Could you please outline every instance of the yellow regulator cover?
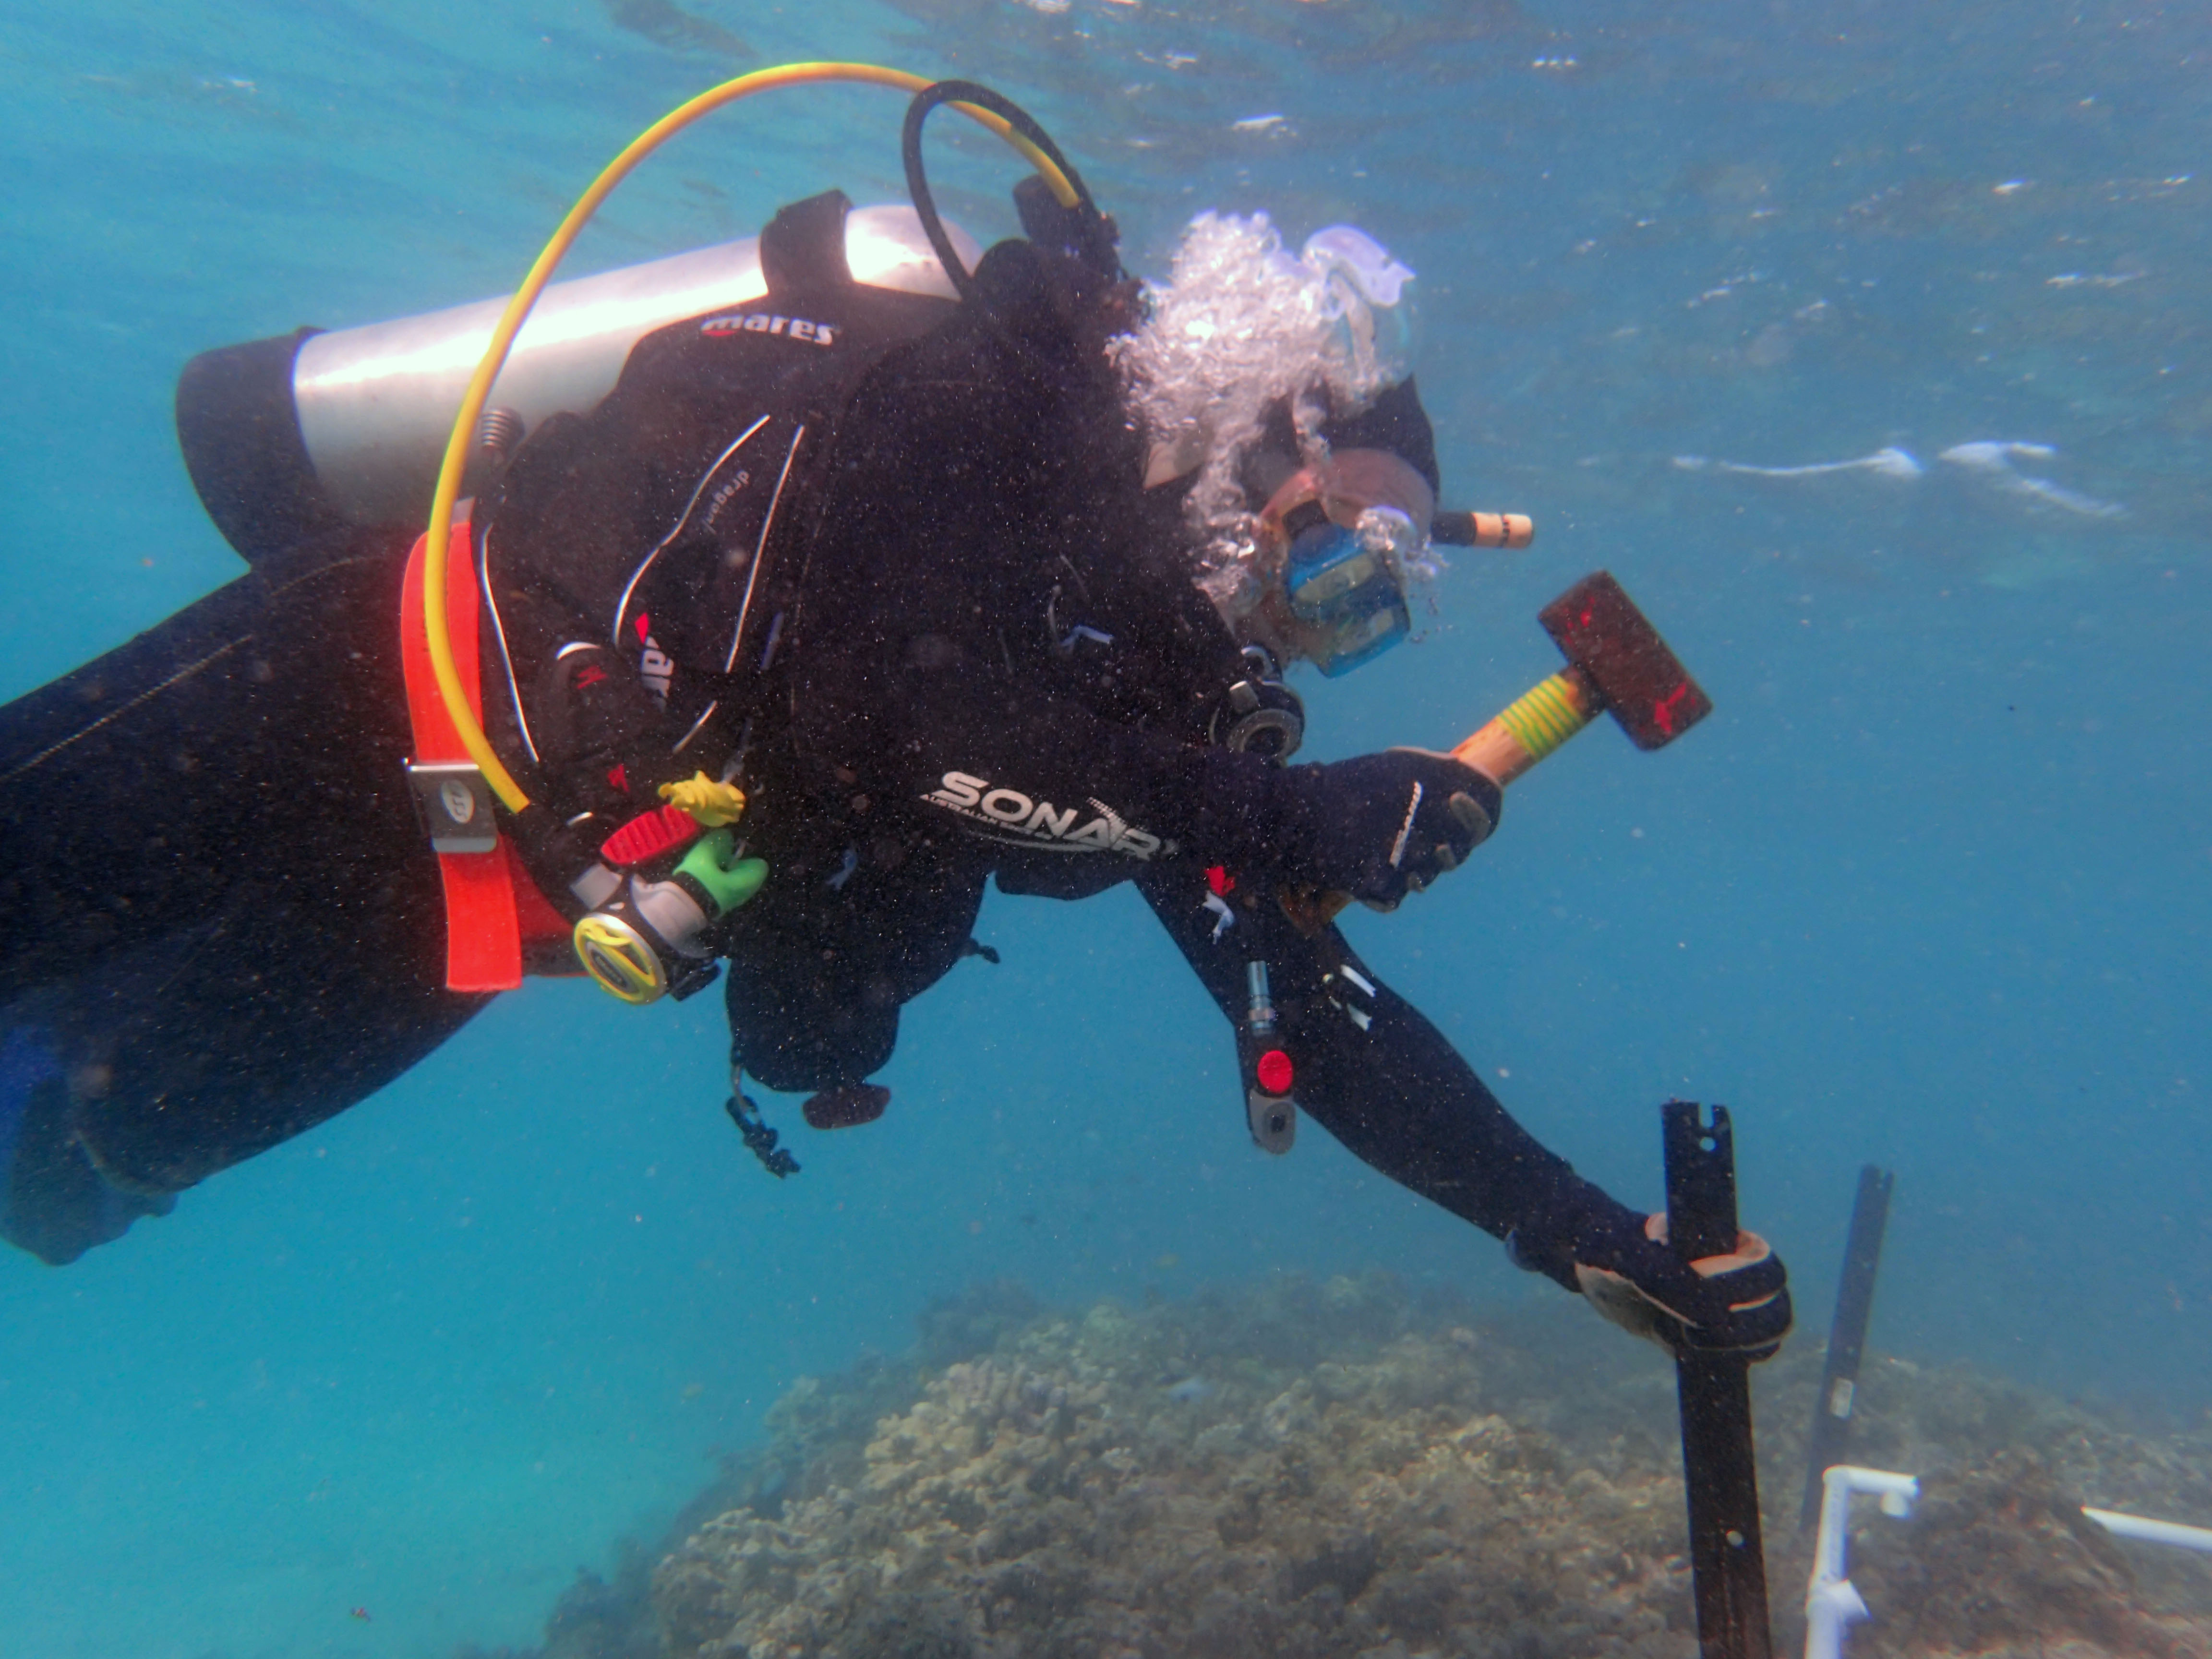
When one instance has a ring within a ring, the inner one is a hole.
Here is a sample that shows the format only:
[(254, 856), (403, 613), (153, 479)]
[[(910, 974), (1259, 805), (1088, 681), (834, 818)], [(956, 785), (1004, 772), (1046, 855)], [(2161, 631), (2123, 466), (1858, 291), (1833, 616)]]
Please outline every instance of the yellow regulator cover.
[(626, 1003), (640, 1006), (657, 1000), (667, 990), (667, 975), (657, 954), (635, 930), (618, 917), (596, 911), (585, 915), (575, 925), (572, 941), (578, 958), (590, 977), (604, 989)]

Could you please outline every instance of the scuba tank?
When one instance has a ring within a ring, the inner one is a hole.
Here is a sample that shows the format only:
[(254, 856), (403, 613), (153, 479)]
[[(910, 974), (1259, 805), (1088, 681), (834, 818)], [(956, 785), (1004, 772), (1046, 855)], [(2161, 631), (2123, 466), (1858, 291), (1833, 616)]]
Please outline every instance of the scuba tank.
[[(314, 329), (207, 351), (188, 362), (178, 381), (174, 418), (186, 466), (210, 518), (249, 563), (309, 537), (351, 526), (418, 525), (432, 495), (455, 410), (507, 303), (505, 296), (331, 332)], [(526, 434), (555, 413), (587, 411), (614, 388), (633, 344), (661, 326), (763, 298), (769, 289), (755, 236), (548, 286), (510, 351), (477, 434), (479, 457), (502, 463)], [(855, 209), (845, 220), (844, 254), (854, 279), (862, 286), (956, 300), (955, 289), (914, 207), (901, 204)], [(969, 269), (981, 259), (981, 245), (956, 225), (943, 230)]]

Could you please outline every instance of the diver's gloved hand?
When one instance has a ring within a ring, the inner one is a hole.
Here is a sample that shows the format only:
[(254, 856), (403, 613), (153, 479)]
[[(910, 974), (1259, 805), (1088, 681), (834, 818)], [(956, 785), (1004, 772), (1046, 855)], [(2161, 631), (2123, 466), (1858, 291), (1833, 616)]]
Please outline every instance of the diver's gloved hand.
[(1643, 1217), (1615, 1206), (1618, 1214), (1584, 1219), (1567, 1245), (1575, 1284), (1601, 1314), (1624, 1328), (1672, 1351), (1733, 1352), (1756, 1362), (1772, 1356), (1792, 1326), (1784, 1265), (1757, 1234), (1739, 1231), (1734, 1252), (1685, 1263), (1668, 1243), (1664, 1213)]
[(1300, 875), (1329, 891), (1347, 893), (1374, 908), (1387, 909), (1456, 866), (1492, 833), (1502, 813), (1503, 792), (1493, 781), (1447, 755), (1407, 747), (1327, 764), (1291, 769), (1281, 774), (1283, 786), (1298, 792), (1304, 845), (1294, 860)]

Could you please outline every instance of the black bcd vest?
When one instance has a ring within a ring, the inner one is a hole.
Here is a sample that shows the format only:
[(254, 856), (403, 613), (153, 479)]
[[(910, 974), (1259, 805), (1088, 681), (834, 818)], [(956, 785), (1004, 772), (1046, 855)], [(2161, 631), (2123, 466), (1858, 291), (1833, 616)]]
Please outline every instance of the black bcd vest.
[[(554, 416), (520, 449), (482, 523), (480, 551), (501, 599), (502, 624), (525, 703), (562, 647), (580, 640), (610, 647), (659, 711), (629, 744), (685, 745), (662, 771), (688, 775), (693, 758), (713, 771), (771, 705), (775, 668), (821, 500), (820, 485), (839, 419), (861, 380), (887, 352), (951, 315), (953, 301), (859, 284), (843, 254), (848, 198), (834, 191), (781, 209), (760, 237), (766, 295), (657, 330), (633, 347), (615, 389), (586, 415)], [(531, 716), (557, 735), (561, 714), (548, 696)], [(557, 793), (562, 757), (542, 756)], [(540, 750), (563, 745), (537, 732)]]

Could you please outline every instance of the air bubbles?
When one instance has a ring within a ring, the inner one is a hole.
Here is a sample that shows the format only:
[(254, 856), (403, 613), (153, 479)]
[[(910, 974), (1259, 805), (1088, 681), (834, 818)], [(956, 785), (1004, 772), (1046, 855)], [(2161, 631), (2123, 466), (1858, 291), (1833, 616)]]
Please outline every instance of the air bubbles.
[(1324, 392), (1340, 413), (1364, 406), (1411, 368), (1408, 285), (1414, 274), (1362, 233), (1335, 226), (1310, 240), (1302, 258), (1291, 258), (1268, 216), (1206, 214), (1194, 218), (1176, 252), (1168, 283), (1151, 289), (1152, 314), (1143, 329), (1115, 343), (1115, 358), (1130, 384), (1132, 405), (1153, 447), (1156, 482), (1198, 470), (1187, 511), (1206, 541), (1202, 580), (1218, 602), (1229, 602), (1250, 580), (1251, 523), (1238, 465), (1261, 434), (1268, 409), (1288, 399), (1303, 447), (1318, 458)]

